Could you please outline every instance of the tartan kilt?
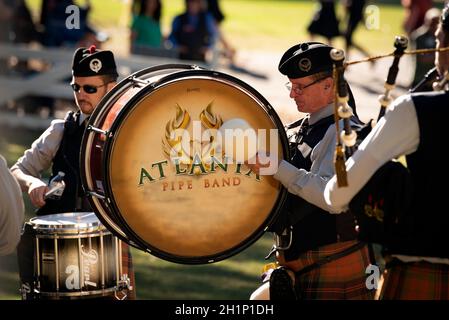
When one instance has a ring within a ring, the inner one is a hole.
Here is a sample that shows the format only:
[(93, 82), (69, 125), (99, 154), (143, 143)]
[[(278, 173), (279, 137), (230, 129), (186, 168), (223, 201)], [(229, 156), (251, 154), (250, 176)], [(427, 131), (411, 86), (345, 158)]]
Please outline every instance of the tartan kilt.
[[(368, 290), (366, 286), (366, 281), (367, 275), (365, 272), (367, 267), (370, 263), (368, 247), (365, 246), (358, 250), (345, 256), (327, 263), (306, 273), (296, 277), (296, 281), (301, 291), (302, 298), (306, 300), (374, 300), (375, 290)], [(279, 258), (279, 264), (297, 272), (308, 266), (325, 257), (342, 251), (356, 244), (358, 241), (346, 241), (320, 247), (316, 250), (311, 250), (303, 254), (297, 259), (286, 262)]]
[(390, 267), (384, 273), (384, 281), (379, 299), (388, 300), (449, 300), (449, 265), (432, 263), (421, 261), (410, 263), (403, 263)]

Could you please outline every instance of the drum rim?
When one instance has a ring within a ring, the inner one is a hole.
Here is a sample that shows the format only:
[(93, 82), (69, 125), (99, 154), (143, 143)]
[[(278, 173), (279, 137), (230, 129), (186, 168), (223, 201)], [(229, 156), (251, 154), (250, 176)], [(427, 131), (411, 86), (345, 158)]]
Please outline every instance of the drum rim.
[[(37, 232), (57, 231), (62, 234), (76, 234), (99, 233), (107, 231), (106, 227), (103, 225), (94, 212), (65, 212), (67, 213), (62, 213), (45, 215), (37, 216), (30, 219), (29, 222), (32, 226)], [(38, 220), (45, 219), (51, 220), (51, 218), (62, 220), (66, 217), (75, 217), (75, 214), (93, 214), (98, 221), (93, 221), (89, 222), (83, 221), (78, 222), (72, 221), (67, 221), (70, 223), (63, 224), (39, 223), (35, 222)]]
[[(92, 209), (98, 218), (107, 228), (110, 231), (121, 240), (138, 249), (146, 251), (135, 239), (130, 239), (129, 234), (123, 231), (124, 227), (120, 218), (112, 209), (107, 207), (109, 201), (106, 196), (104, 204), (98, 199), (89, 193), (87, 173), (86, 159), (88, 148), (92, 146), (89, 142), (95, 135), (86, 129), (82, 138), (80, 156), (79, 158), (81, 182), (83, 189), (87, 195), (88, 201)], [(132, 86), (134, 78), (139, 78), (161, 71), (174, 69), (187, 70), (195, 70), (200, 68), (200, 66), (184, 64), (162, 64), (137, 71), (125, 78), (117, 84), (103, 97), (89, 118), (86, 128), (90, 126), (95, 126), (99, 117), (103, 121), (109, 110), (114, 106), (116, 101)], [(104, 163), (105, 149), (103, 148), (101, 159), (101, 163)], [(130, 104), (131, 98), (123, 108)], [(98, 208), (96, 201), (98, 202), (101, 209)], [(103, 108), (108, 105), (108, 108)], [(101, 212), (103, 209), (105, 213)]]
[(231, 83), (239, 85), (239, 90), (243, 91), (261, 104), (268, 116), (279, 129), (284, 159), (289, 159), (289, 154), (288, 139), (281, 120), (274, 109), (265, 97), (254, 88), (241, 80), (230, 75), (216, 71), (210, 70), (197, 70), (182, 71), (164, 76), (155, 83), (142, 89), (125, 104), (115, 119), (110, 128), (108, 138), (105, 142), (103, 151), (102, 168), (102, 173), (105, 192), (108, 196), (111, 209), (120, 215), (120, 219), (126, 230), (136, 239), (138, 244), (151, 254), (165, 260), (177, 263), (186, 264), (203, 264), (221, 261), (233, 256), (247, 248), (259, 239), (273, 223), (280, 213), (287, 196), (288, 192), (280, 183), (278, 196), (268, 217), (251, 235), (236, 246), (215, 254), (203, 256), (181, 256), (166, 252), (153, 246), (142, 239), (131, 228), (126, 222), (118, 209), (112, 190), (110, 178), (108, 173), (110, 165), (106, 159), (109, 156), (115, 140), (115, 134), (120, 127), (129, 110), (136, 106), (137, 102), (144, 98), (152, 92), (170, 83), (175, 80), (187, 79), (195, 76), (200, 76), (206, 79), (225, 79), (227, 84)]
[[(82, 232), (77, 229), (68, 229), (63, 231), (65, 232), (60, 232), (60, 229), (39, 228), (35, 228), (36, 234), (36, 238), (43, 239), (55, 239), (60, 240), (66, 239), (68, 240), (73, 239), (77, 239), (96, 238), (102, 236), (113, 236), (111, 232), (107, 230), (105, 226), (100, 230), (90, 229), (82, 230)], [(50, 231), (54, 231), (53, 233)]]
[(90, 290), (92, 291), (86, 290), (76, 290), (68, 292), (64, 292), (58, 291), (59, 292), (43, 291), (39, 292), (40, 295), (48, 297), (81, 297), (94, 296), (92, 295), (99, 296), (109, 296), (105, 293), (110, 293), (119, 291), (116, 285), (112, 287), (109, 287), (104, 289)]

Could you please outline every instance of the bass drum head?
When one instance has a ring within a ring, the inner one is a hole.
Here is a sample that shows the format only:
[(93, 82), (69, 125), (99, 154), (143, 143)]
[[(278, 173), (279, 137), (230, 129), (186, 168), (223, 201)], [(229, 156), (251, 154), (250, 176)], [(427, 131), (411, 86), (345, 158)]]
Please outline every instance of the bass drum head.
[(231, 76), (206, 70), (182, 71), (165, 77), (141, 91), (115, 116), (105, 144), (103, 173), (106, 196), (115, 215), (119, 217), (124, 231), (142, 248), (160, 258), (179, 263), (195, 264), (219, 261), (236, 254), (257, 240), (274, 220), (285, 199), (286, 191), (279, 182), (271, 176), (257, 176), (245, 164), (225, 163), (231, 152), (225, 148), (227, 144), (220, 147), (213, 144), (217, 138), (211, 138), (204, 132), (216, 132), (230, 121), (244, 129), (253, 128), (259, 140), (259, 150), (270, 150), (278, 161), (288, 156), (287, 139), (280, 120), (268, 102), (250, 86)]

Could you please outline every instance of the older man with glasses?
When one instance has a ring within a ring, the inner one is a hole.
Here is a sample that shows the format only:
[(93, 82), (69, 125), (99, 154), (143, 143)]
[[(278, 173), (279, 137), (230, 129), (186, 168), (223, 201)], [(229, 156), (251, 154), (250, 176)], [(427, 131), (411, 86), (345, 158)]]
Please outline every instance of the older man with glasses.
[[(333, 161), (336, 141), (333, 110), (334, 95), (332, 74), (333, 64), (330, 54), (332, 47), (318, 42), (309, 42), (296, 45), (286, 51), (280, 61), (279, 71), (290, 79), (286, 86), (299, 111), (307, 113), (306, 117), (286, 127), (290, 129), (297, 127), (296, 132), (290, 137), (291, 161), (282, 161), (274, 177), (282, 183), (289, 191), (286, 203), (278, 219), (272, 227), (276, 237), (276, 242), (270, 254), (276, 253), (277, 265), (271, 268), (265, 273), (264, 284), (252, 294), (251, 299), (264, 299), (269, 298), (273, 300), (304, 299), (372, 299), (375, 293), (367, 289), (365, 269), (370, 263), (369, 251), (366, 245), (357, 241), (353, 217), (348, 213), (332, 214), (324, 200), (322, 194), (326, 181), (334, 175)], [(363, 123), (354, 115), (351, 120), (355, 128)], [(257, 172), (260, 164), (250, 165)], [(350, 104), (355, 107), (352, 98)]]
[[(92, 46), (88, 48), (78, 48), (73, 57), (71, 86), (74, 91), (75, 104), (78, 108), (78, 112), (69, 112), (64, 120), (54, 120), (49, 127), (32, 145), (10, 170), (20, 184), (22, 191), (27, 192), (33, 205), (38, 208), (37, 215), (43, 215), (70, 212), (92, 211), (83, 191), (81, 183), (79, 160), (82, 139), (88, 117), (92, 114), (101, 99), (115, 86), (118, 76), (113, 53), (109, 51), (101, 51)], [(25, 233), (18, 247), (20, 276), (23, 283), (31, 284), (33, 274), (32, 245)], [(64, 180), (66, 186), (60, 200), (46, 199), (45, 194), (49, 191), (49, 187), (41, 178), (41, 173), (52, 166), (52, 173), (50, 180), (61, 171), (65, 173)], [(134, 282), (131, 259), (128, 248), (124, 244), (124, 268), (129, 268), (130, 281)], [(127, 296), (132, 299), (135, 295), (134, 290)]]

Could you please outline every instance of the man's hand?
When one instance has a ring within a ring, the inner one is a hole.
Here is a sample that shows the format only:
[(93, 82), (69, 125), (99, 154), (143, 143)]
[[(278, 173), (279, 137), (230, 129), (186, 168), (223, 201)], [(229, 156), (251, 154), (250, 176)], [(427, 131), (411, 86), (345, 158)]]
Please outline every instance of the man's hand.
[(40, 208), (45, 205), (45, 198), (44, 200), (45, 193), (49, 191), (49, 189), (45, 183), (40, 180), (36, 179), (36, 180), (32, 182), (28, 189), (28, 193), (31, 201), (34, 206)]
[[(266, 162), (268, 163), (262, 164), (260, 161), (258, 153), (257, 152), (254, 159), (254, 157), (245, 162), (246, 165), (255, 173), (259, 175), (260, 173), (260, 169), (263, 168), (268, 168), (270, 165), (270, 161)], [(270, 154), (267, 154), (267, 158), (269, 155)]]

